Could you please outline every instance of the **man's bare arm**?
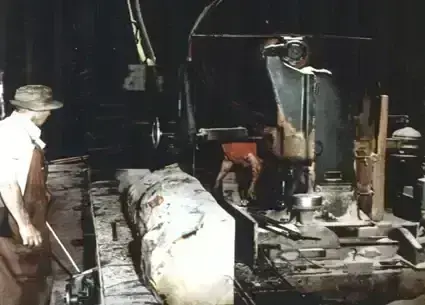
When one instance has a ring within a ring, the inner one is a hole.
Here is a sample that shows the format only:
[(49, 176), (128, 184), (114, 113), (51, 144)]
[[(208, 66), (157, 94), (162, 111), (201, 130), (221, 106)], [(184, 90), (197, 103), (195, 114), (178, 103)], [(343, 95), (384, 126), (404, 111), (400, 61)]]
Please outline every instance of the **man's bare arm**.
[(13, 217), (17, 223), (19, 227), (29, 224), (29, 216), (23, 205), (23, 200), (18, 182), (11, 182), (6, 184), (0, 185), (0, 196), (2, 197), (3, 201), (10, 213)]
[(40, 245), (42, 240), (40, 234), (31, 223), (28, 213), (24, 207), (22, 195), (21, 190), (17, 182), (11, 182), (9, 183), (4, 183), (0, 185), (0, 195), (4, 203), (8, 210), (15, 220), (18, 226), (21, 237), (24, 245), (32, 246), (36, 246)]

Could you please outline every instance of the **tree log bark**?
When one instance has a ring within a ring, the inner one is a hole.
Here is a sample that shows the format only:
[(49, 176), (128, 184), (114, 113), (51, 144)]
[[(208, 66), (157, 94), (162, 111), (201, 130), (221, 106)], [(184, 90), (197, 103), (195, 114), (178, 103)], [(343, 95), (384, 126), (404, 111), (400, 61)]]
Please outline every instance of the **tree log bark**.
[(198, 180), (184, 172), (176, 165), (172, 165), (165, 168), (146, 175), (139, 180), (131, 182), (127, 194), (127, 215), (133, 227), (141, 235), (141, 267), (144, 277), (149, 280), (159, 295), (165, 295), (168, 305), (195, 304), (212, 304), (226, 305), (233, 304), (233, 289), (235, 241), (235, 221), (215, 200), (210, 193), (206, 191)]

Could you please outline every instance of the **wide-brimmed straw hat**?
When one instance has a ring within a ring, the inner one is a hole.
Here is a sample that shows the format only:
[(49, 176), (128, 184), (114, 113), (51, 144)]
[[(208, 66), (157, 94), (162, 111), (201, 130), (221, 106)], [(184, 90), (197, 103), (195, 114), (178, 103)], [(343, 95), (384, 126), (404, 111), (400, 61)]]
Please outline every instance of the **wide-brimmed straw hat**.
[(55, 100), (53, 100), (52, 89), (49, 87), (42, 85), (27, 85), (17, 89), (13, 100), (9, 100), (11, 104), (17, 107), (26, 109), (34, 111), (42, 111), (53, 110), (58, 109), (63, 107), (63, 103)]

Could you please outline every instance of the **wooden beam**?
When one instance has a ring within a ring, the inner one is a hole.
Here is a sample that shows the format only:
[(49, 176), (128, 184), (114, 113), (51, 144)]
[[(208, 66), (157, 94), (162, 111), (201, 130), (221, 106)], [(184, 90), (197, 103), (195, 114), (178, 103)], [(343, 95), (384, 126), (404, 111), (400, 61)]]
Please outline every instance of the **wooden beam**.
[(380, 115), (379, 128), (377, 142), (377, 160), (374, 166), (372, 177), (372, 181), (373, 189), (374, 193), (372, 203), (371, 219), (374, 221), (380, 221), (384, 218), (385, 204), (385, 173), (386, 151), (387, 134), (388, 124), (388, 109), (389, 99), (388, 95), (381, 95)]

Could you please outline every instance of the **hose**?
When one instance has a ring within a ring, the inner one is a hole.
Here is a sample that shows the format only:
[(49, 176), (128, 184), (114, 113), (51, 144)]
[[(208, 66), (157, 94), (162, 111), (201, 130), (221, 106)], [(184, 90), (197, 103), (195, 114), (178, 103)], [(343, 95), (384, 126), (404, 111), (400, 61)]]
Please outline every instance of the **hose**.
[(129, 13), (130, 22), (132, 26), (134, 38), (135, 38), (137, 52), (139, 57), (139, 61), (143, 63), (147, 61), (146, 55), (141, 42), (142, 40), (139, 29), (138, 23), (135, 21), (131, 3), (131, 0), (127, 0), (127, 5)]
[[(135, 0), (136, 13), (139, 29), (141, 33), (142, 38), (141, 43), (145, 45), (146, 50), (145, 54), (147, 55), (147, 64), (150, 65), (155, 66), (156, 64), (156, 57), (152, 46), (150, 40), (144, 21), (141, 10), (140, 2), (139, 0)], [(150, 59), (151, 63), (148, 63)]]

